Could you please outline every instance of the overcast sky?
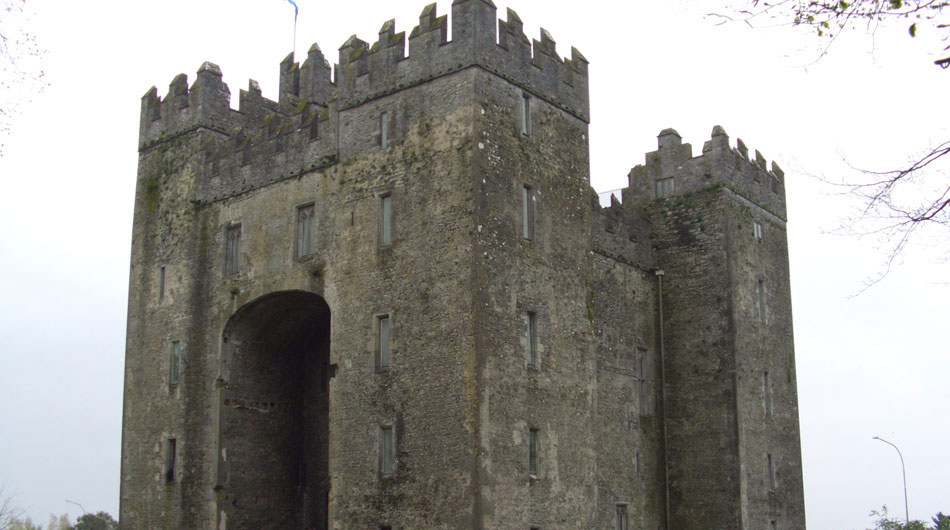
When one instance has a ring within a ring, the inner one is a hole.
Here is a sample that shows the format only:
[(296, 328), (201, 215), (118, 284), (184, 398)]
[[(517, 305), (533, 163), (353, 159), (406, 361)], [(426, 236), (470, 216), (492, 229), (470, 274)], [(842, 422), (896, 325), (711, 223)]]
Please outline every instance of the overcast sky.
[[(854, 297), (886, 258), (870, 241), (827, 234), (853, 206), (813, 176), (836, 179), (855, 175), (852, 166), (887, 170), (949, 137), (945, 92), (950, 74), (933, 66), (926, 36), (911, 40), (903, 27), (842, 38), (820, 60), (812, 35), (789, 27), (751, 29), (742, 24), (717, 25), (704, 14), (722, 8), (715, 0), (658, 0), (650, 2), (495, 0), (502, 18), (508, 6), (518, 11), (529, 37), (538, 38), (540, 25), (552, 34), (563, 57), (574, 45), (590, 60), (592, 185), (600, 192), (625, 186), (627, 171), (656, 147), (656, 133), (674, 126), (698, 154), (715, 124), (785, 168), (807, 519), (811, 530), (849, 530), (869, 527), (868, 512), (886, 503), (894, 515), (903, 513), (900, 461), (894, 449), (871, 438), (877, 434), (899, 445), (906, 463), (911, 518), (927, 519), (939, 510), (950, 513), (950, 459), (947, 455), (950, 357), (945, 337), (949, 238), (945, 232), (924, 234), (885, 281)], [(117, 513), (125, 324), (140, 97), (154, 84), (162, 95), (176, 73), (193, 75), (205, 59), (220, 64), (236, 107), (238, 91), (253, 77), (268, 97), (277, 99), (278, 63), (293, 47), (293, 7), (282, 0), (53, 1), (31, 1), (33, 31), (47, 51), (45, 68), (50, 86), (22, 108), (0, 164), (0, 479), (33, 520), (46, 520), (50, 512), (81, 514), (71, 499), (89, 510)], [(396, 17), (398, 31), (412, 29), (426, 1), (362, 0), (356, 3), (297, 0), (300, 8), (296, 45), (299, 57), (316, 41), (334, 62), (337, 48), (352, 34), (373, 43), (383, 22)], [(450, 0), (438, 1), (439, 13), (449, 12)]]

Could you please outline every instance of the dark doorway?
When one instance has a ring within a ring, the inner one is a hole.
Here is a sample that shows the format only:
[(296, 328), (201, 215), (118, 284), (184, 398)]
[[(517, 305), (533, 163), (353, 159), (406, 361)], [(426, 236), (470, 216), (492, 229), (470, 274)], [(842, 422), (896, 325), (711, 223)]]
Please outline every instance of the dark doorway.
[(221, 384), (219, 399), (217, 498), (219, 521), (224, 518), (228, 528), (326, 530), (327, 502), (329, 490), (328, 453), (328, 393), (330, 330), (330, 310), (322, 297), (306, 291), (284, 291), (265, 295), (243, 306), (229, 319), (223, 334)]

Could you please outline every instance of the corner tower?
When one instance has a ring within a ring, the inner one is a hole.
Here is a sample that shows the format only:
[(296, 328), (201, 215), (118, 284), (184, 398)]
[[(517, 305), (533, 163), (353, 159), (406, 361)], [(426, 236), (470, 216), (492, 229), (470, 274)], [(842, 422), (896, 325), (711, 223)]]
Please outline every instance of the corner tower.
[(698, 157), (672, 128), (660, 132), (657, 151), (647, 154), (645, 164), (632, 169), (627, 197), (644, 208), (651, 221), (662, 309), (658, 323), (665, 381), (665, 412), (670, 528), (751, 528), (794, 529), (805, 528), (787, 241), (784, 174), (774, 162), (769, 169), (758, 150), (752, 158), (741, 139), (733, 149), (723, 128), (717, 126)]

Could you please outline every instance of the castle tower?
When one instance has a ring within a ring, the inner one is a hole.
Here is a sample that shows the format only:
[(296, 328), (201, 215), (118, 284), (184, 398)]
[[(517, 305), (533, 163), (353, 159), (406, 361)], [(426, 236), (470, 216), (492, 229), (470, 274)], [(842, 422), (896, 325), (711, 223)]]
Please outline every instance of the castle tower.
[[(235, 111), (217, 65), (205, 62), (192, 85), (180, 74), (161, 98), (153, 87), (142, 99), (130, 283), (122, 453), (120, 526), (124, 529), (598, 528), (708, 528), (758, 528), (772, 517), (780, 529), (803, 527), (782, 191), (744, 192), (755, 178), (780, 176), (735, 153), (715, 135), (709, 153), (696, 159), (668, 133), (646, 168), (635, 169), (623, 201), (602, 209), (589, 185), (587, 60), (575, 49), (563, 59), (547, 31), (529, 41), (514, 10), (499, 21), (491, 0), (454, 0), (450, 41), (447, 17), (428, 5), (408, 36), (386, 21), (373, 45), (353, 36), (342, 45), (333, 69), (315, 44), (301, 65), (290, 55), (280, 63), (279, 100), (266, 100), (255, 81), (239, 93)], [(768, 324), (732, 324), (752, 300), (761, 299)], [(694, 207), (709, 215), (710, 233), (680, 203), (690, 191), (710, 200)], [(761, 226), (762, 243), (739, 240), (747, 209)], [(776, 465), (772, 483), (763, 483), (754, 466), (763, 447)], [(668, 173), (677, 179), (673, 199), (650, 194)], [(759, 373), (772, 387), (766, 412), (752, 382)], [(727, 262), (729, 275), (708, 277), (689, 264), (711, 271)], [(715, 312), (695, 310), (695, 296)], [(695, 176), (709, 165), (711, 178)]]
[(733, 149), (723, 128), (716, 127), (697, 158), (672, 128), (660, 132), (658, 150), (646, 155), (646, 163), (631, 170), (629, 196), (646, 209), (652, 222), (663, 309), (660, 322), (665, 378), (665, 404), (670, 528), (805, 528), (790, 294), (783, 171), (773, 162), (770, 171), (758, 150), (753, 159), (741, 139)]

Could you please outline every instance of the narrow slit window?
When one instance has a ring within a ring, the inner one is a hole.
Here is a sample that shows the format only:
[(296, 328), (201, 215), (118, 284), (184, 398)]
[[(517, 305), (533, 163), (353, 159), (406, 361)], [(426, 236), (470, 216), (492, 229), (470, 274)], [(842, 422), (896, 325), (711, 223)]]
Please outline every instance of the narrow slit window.
[(168, 380), (170, 385), (177, 385), (179, 382), (181, 358), (181, 349), (180, 342), (176, 340), (172, 342), (171, 347), (169, 367), (169, 373)]
[(635, 468), (637, 476), (640, 476), (641, 472), (641, 462), (640, 455), (639, 451), (636, 451), (635, 456)]
[(380, 145), (382, 149), (387, 149), (388, 145), (389, 133), (389, 127), (388, 112), (382, 112), (380, 116)]
[(228, 228), (226, 232), (226, 241), (225, 274), (234, 274), (240, 271), (240, 257), (241, 235), (241, 225), (237, 224)]
[(762, 226), (759, 222), (755, 221), (753, 223), (753, 234), (755, 239), (761, 241), (763, 236), (762, 235)]
[(766, 414), (769, 415), (772, 413), (771, 383), (770, 372), (766, 371), (763, 374), (763, 386), (762, 384), (764, 409)]
[(391, 245), (392, 241), (392, 223), (393, 211), (392, 198), (391, 194), (386, 194), (381, 196), (380, 201), (380, 246), (385, 247)]
[(388, 314), (377, 317), (377, 365), (380, 370), (388, 369), (390, 364), (391, 346), (391, 321)]
[(771, 454), (767, 454), (767, 465), (768, 485), (770, 490), (774, 490), (776, 486), (776, 477), (773, 459), (773, 457)]
[(309, 140), (313, 141), (320, 139), (319, 120), (319, 115), (314, 115), (310, 125), (309, 132)]
[(651, 363), (649, 356), (649, 352), (641, 349), (639, 358), (638, 369), (637, 389), (639, 401), (639, 410), (641, 415), (652, 415), (655, 402), (652, 398), (651, 393), (652, 389), (648, 374)]
[(628, 530), (627, 511), (627, 504), (618, 504), (616, 507), (616, 530)]
[(177, 454), (177, 442), (175, 438), (169, 438), (166, 440), (165, 455), (165, 467), (164, 471), (165, 481), (169, 483), (174, 482), (176, 478)]
[(166, 281), (166, 269), (165, 265), (160, 267), (159, 282), (159, 300), (164, 300)]
[(535, 428), (531, 428), (529, 431), (529, 456), (528, 469), (529, 475), (534, 476), (538, 475), (538, 438), (539, 430)]
[(756, 302), (757, 316), (760, 322), (765, 323), (767, 322), (766, 314), (765, 295), (765, 290), (764, 281), (760, 279), (757, 283), (756, 290)]
[(522, 238), (529, 241), (534, 239), (534, 228), (536, 216), (536, 198), (535, 189), (525, 184), (522, 188)]
[(531, 108), (530, 99), (531, 99), (529, 95), (523, 92), (521, 100), (521, 133), (526, 136), (530, 134), (530, 106)]
[(530, 311), (525, 314), (526, 356), (527, 366), (533, 368), (539, 368), (538, 344), (537, 333), (537, 323), (536, 313)]
[(295, 257), (298, 258), (313, 254), (313, 236), (314, 214), (314, 204), (309, 204), (297, 208), (295, 232)]
[(380, 429), (380, 473), (384, 476), (392, 476), (394, 469), (394, 449), (393, 428), (390, 426), (382, 426)]

